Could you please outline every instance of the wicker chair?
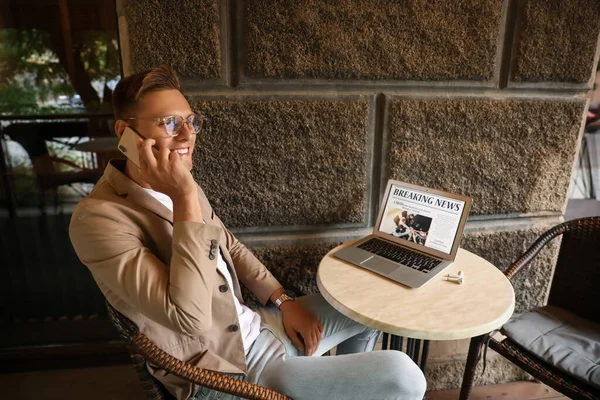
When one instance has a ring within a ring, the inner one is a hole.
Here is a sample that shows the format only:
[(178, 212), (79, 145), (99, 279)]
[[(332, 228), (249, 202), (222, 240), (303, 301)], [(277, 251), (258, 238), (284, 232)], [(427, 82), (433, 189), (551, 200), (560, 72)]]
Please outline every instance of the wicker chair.
[[(511, 280), (536, 257), (539, 252), (553, 239), (562, 234), (562, 241), (549, 295), (548, 304), (561, 308), (595, 323), (600, 323), (600, 310), (597, 293), (600, 283), (600, 217), (589, 217), (562, 223), (542, 234), (526, 252), (505, 270), (506, 277)], [(467, 399), (471, 389), (476, 366), (481, 356), (481, 350), (487, 345), (510, 361), (524, 370), (540, 381), (567, 396), (576, 399), (600, 399), (600, 390), (559, 370), (535, 356), (508, 338), (499, 342), (490, 336), (495, 332), (472, 339), (460, 398)]]
[(159, 348), (154, 344), (143, 334), (139, 330), (135, 324), (116, 310), (107, 302), (106, 303), (109, 317), (119, 334), (125, 341), (129, 350), (131, 358), (148, 399), (155, 400), (170, 400), (175, 399), (157, 379), (152, 376), (146, 368), (146, 360), (155, 365), (159, 366), (164, 370), (181, 378), (207, 388), (244, 398), (260, 400), (291, 400), (290, 398), (264, 387), (236, 379), (219, 373), (200, 368), (177, 359)]

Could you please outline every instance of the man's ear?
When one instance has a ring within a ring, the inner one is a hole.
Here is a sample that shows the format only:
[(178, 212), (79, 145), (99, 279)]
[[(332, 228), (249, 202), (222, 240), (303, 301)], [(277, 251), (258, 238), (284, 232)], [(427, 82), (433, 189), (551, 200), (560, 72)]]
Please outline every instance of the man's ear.
[(118, 138), (120, 139), (123, 133), (123, 132), (127, 126), (127, 123), (123, 120), (117, 120), (115, 123), (115, 132)]

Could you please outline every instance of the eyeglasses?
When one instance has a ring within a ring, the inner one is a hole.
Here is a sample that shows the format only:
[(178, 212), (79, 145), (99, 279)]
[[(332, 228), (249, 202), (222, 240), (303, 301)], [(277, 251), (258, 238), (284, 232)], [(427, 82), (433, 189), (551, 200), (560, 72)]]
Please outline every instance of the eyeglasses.
[(164, 126), (165, 131), (168, 135), (173, 137), (178, 135), (185, 124), (192, 130), (194, 134), (199, 133), (202, 128), (203, 123), (204, 119), (201, 115), (194, 113), (185, 118), (177, 115), (175, 116), (168, 116), (156, 118), (142, 118), (130, 117), (125, 120), (146, 120), (157, 121), (160, 123), (159, 126)]

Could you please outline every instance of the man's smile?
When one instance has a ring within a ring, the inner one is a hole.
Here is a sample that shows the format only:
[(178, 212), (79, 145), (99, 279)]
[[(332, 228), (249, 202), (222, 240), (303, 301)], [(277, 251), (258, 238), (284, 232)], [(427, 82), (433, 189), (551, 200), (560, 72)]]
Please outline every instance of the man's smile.
[(176, 152), (182, 156), (189, 156), (190, 154), (190, 147), (184, 147), (182, 148), (178, 148), (170, 150)]

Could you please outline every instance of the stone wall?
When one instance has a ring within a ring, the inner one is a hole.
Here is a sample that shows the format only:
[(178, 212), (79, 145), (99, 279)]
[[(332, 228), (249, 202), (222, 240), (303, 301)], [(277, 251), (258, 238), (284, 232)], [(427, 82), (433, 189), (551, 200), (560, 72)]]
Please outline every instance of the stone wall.
[[(362, 236), (372, 228), (388, 177), (473, 196), (474, 203), (462, 246), (488, 259), (503, 271), (543, 230), (561, 221), (582, 130), (582, 122), (599, 52), (600, 8), (598, 0), (520, 0), (410, 1), (342, 0), (321, 3), (302, 0), (173, 0), (157, 2), (117, 0), (124, 74), (168, 63), (180, 72), (183, 90), (193, 107), (208, 117), (205, 130), (198, 138), (194, 172), (224, 222), (279, 276), (308, 292), (315, 291), (315, 273), (321, 256), (341, 242)], [(448, 388), (460, 385), (468, 341), (433, 343), (428, 378), (430, 388)], [(518, 311), (544, 303), (558, 248), (555, 243), (546, 249), (534, 266), (515, 282)], [(525, 375), (494, 359), (480, 382), (491, 383), (522, 379)]]

